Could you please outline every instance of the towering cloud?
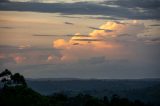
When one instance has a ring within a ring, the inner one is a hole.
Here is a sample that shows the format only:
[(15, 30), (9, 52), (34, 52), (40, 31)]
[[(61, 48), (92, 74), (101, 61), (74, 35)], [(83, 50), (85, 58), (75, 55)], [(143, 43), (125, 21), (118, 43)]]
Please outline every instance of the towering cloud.
[[(53, 41), (53, 47), (59, 49), (61, 49), (61, 56), (62, 56), (60, 60), (65, 61), (77, 60), (85, 58), (95, 57), (99, 56), (103, 56), (116, 58), (116, 56), (117, 54), (113, 52), (119, 52), (119, 54), (123, 54), (122, 50), (120, 53), (119, 49), (120, 51), (123, 47), (123, 44), (118, 42), (120, 36), (121, 37), (126, 37), (126, 40), (133, 40), (133, 38), (137, 38), (137, 34), (141, 33), (145, 29), (144, 25), (139, 23), (135, 21), (132, 22), (134, 23), (126, 24), (122, 24), (115, 22), (107, 22), (99, 27), (99, 29), (94, 30), (86, 36), (84, 36), (79, 33), (76, 33), (75, 36), (72, 37), (68, 40), (62, 39), (58, 39)], [(131, 36), (131, 38), (130, 38), (127, 36)], [(78, 35), (80, 35), (82, 36), (78, 36)]]

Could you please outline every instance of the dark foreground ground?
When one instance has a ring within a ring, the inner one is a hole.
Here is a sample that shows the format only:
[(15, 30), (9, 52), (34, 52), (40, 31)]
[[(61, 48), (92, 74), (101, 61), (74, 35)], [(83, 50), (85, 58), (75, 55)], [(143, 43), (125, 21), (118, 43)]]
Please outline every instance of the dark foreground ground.
[(116, 95), (114, 95), (109, 99), (107, 98), (109, 97), (105, 96), (102, 98), (97, 98), (97, 97), (86, 94), (79, 94), (75, 96), (70, 97), (65, 95), (62, 93), (57, 93), (53, 95), (47, 96), (42, 95), (25, 86), (16, 86), (12, 87), (4, 87), (4, 88), (0, 90), (0, 106), (153, 106), (153, 104), (148, 103), (144, 103), (138, 100), (132, 101), (131, 101), (127, 98), (122, 98)]

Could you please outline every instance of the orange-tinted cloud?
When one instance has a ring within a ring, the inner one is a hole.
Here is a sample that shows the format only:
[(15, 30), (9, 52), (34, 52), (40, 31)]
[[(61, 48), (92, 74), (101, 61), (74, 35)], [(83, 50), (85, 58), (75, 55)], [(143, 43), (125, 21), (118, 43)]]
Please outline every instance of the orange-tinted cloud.
[(59, 57), (52, 55), (48, 55), (47, 60), (48, 63), (58, 63), (60, 59)]
[[(122, 46), (122, 45), (114, 40), (124, 35), (124, 36), (128, 35), (127, 36), (134, 34), (137, 35), (144, 27), (144, 25), (140, 24), (136, 21), (132, 22), (134, 23), (126, 24), (121, 24), (114, 22), (108, 22), (100, 26), (99, 29), (94, 30), (86, 36), (84, 36), (81, 34), (80, 33), (76, 33), (75, 36), (72, 37), (68, 40), (62, 39), (58, 39), (53, 41), (53, 47), (58, 49), (62, 49), (61, 52), (62, 55), (61, 60), (64, 61), (69, 60), (67, 61), (77, 60), (80, 58), (87, 58), (97, 56), (112, 56), (114, 57), (116, 53), (114, 52), (121, 52), (117, 50), (120, 50)], [(138, 29), (139, 27), (140, 25), (140, 30)], [(82, 36), (77, 36), (80, 35)]]
[(17, 56), (13, 57), (14, 61), (18, 64), (24, 62), (26, 59), (26, 57), (22, 56)]
[(53, 56), (48, 56), (47, 61), (52, 61), (54, 59)]
[(0, 53), (0, 59), (3, 59), (7, 57), (3, 54), (1, 53)]
[(64, 48), (69, 44), (63, 39), (59, 39), (53, 42), (53, 47), (58, 48)]

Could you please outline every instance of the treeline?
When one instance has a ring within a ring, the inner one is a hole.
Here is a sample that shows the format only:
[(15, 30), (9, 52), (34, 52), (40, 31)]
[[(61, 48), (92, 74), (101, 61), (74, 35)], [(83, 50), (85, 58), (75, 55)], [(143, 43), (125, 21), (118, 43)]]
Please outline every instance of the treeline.
[(38, 93), (32, 90), (31, 88), (27, 87), (27, 85), (23, 76), (18, 73), (13, 74), (8, 70), (6, 70), (1, 73), (0, 72), (1, 82), (3, 86), (0, 90), (0, 106), (154, 106), (151, 104), (146, 104), (138, 100), (134, 101), (131, 101), (126, 98), (122, 98), (116, 95), (114, 95), (110, 98), (109, 98), (106, 96), (102, 98), (98, 98), (90, 95), (84, 94), (78, 94), (77, 96), (71, 97), (68, 96), (63, 94), (64, 93), (57, 93), (49, 96), (45, 96)]

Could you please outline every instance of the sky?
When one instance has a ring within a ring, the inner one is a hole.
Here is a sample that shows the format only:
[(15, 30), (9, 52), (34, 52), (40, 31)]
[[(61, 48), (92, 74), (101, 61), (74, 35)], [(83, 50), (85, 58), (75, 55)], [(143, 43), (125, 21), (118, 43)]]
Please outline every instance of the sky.
[(87, 0), (1, 0), (0, 3), (0, 72), (7, 68), (13, 72), (18, 72), (22, 74), (27, 78), (74, 78), (95, 79), (130, 79), (153, 78), (160, 78), (160, 13), (159, 15), (160, 7), (160, 0)]

